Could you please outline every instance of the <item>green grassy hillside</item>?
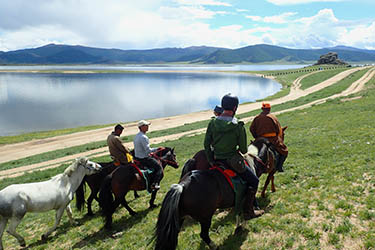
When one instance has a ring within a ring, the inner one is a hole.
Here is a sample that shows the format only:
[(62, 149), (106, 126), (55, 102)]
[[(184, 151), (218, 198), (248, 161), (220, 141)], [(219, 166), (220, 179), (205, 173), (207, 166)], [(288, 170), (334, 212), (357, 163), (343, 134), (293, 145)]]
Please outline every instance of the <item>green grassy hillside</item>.
[[(281, 125), (287, 125), (286, 142), (290, 150), (290, 154), (285, 164), (285, 172), (276, 174), (275, 179), (277, 191), (272, 194), (269, 190), (265, 199), (259, 199), (261, 207), (267, 211), (262, 217), (251, 220), (244, 224), (244, 231), (238, 235), (234, 235), (235, 220), (232, 211), (220, 211), (214, 217), (210, 232), (212, 239), (223, 249), (375, 249), (375, 197), (374, 193), (375, 179), (374, 139), (375, 129), (373, 125), (373, 107), (375, 103), (375, 78), (367, 84), (367, 89), (358, 94), (356, 99), (335, 100), (303, 110), (278, 115)], [(139, 213), (132, 218), (124, 208), (118, 209), (114, 217), (114, 230), (109, 232), (103, 230), (103, 220), (97, 215), (91, 218), (85, 216), (74, 209), (74, 216), (80, 222), (80, 226), (71, 226), (65, 214), (59, 228), (47, 242), (40, 242), (39, 237), (54, 222), (54, 213), (28, 214), (19, 227), (19, 231), (24, 236), (30, 249), (68, 249), (72, 248), (91, 249), (153, 249), (149, 244), (158, 213), (159, 208), (148, 210), (149, 195), (142, 191), (140, 199), (134, 201), (131, 194), (127, 195), (131, 206)], [(162, 145), (175, 147), (180, 166), (197, 151), (203, 148), (203, 134), (165, 143)], [(187, 219), (179, 235), (179, 249), (208, 249), (200, 240), (199, 233), (200, 229), (197, 223)], [(56, 169), (33, 173), (18, 178), (2, 180), (0, 184), (1, 188), (12, 183), (21, 183), (48, 178), (63, 170), (66, 166)], [(171, 184), (178, 182), (181, 168), (177, 170), (167, 167), (156, 202), (160, 204)], [(3, 238), (6, 249), (18, 247), (17, 242), (6, 233)], [(96, 160), (109, 161), (108, 156)], [(264, 182), (266, 176), (261, 176), (261, 186)], [(96, 202), (93, 211), (97, 211)]]

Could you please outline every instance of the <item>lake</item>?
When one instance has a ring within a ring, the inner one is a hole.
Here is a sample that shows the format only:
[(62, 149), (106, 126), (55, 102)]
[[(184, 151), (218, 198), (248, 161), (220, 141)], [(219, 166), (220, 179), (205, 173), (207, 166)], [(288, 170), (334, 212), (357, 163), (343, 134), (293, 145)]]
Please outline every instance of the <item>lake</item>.
[[(95, 66), (1, 66), (0, 69), (56, 69), (75, 70), (100, 69), (111, 70), (115, 69), (128, 70), (168, 70), (179, 71), (172, 72), (84, 74), (42, 73), (0, 73), (0, 136), (13, 135), (27, 132), (68, 128), (80, 126), (123, 122), (170, 116), (204, 110), (211, 109), (220, 102), (221, 97), (228, 92), (238, 95), (240, 99), (240, 103), (253, 101), (274, 94), (280, 90), (281, 85), (274, 81), (269, 79), (242, 74), (209, 72), (202, 73), (198, 71), (227, 70), (251, 70), (244, 69), (244, 65), (226, 67), (184, 67), (176, 66), (172, 67)], [(303, 67), (287, 65), (286, 67)]]

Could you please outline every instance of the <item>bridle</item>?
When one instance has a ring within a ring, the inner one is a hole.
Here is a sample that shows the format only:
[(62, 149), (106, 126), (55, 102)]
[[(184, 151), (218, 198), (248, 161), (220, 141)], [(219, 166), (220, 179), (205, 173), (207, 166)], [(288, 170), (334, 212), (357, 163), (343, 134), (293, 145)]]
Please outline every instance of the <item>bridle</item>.
[(171, 160), (167, 159), (167, 155), (170, 151), (167, 152), (166, 155), (162, 156), (160, 155), (162, 151), (163, 151), (167, 148), (163, 148), (163, 147), (159, 149), (155, 152), (150, 154), (152, 155), (151, 156), (158, 160), (162, 163), (163, 167), (166, 165), (177, 166), (178, 168), (178, 165), (176, 161)]
[(262, 161), (262, 160), (259, 156), (249, 153), (246, 154), (248, 155), (254, 159), (260, 164), (267, 170), (269, 169), (270, 161), (270, 152), (267, 146), (267, 161), (266, 163)]

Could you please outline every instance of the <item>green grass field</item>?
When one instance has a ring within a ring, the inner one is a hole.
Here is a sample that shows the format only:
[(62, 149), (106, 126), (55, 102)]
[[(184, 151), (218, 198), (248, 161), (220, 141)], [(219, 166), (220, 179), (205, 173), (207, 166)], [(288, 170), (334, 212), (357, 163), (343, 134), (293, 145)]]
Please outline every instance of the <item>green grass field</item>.
[[(375, 78), (366, 85), (367, 89), (357, 94), (360, 98), (347, 101), (335, 100), (303, 110), (285, 113), (278, 116), (282, 126), (289, 126), (285, 137), (290, 153), (285, 165), (285, 173), (276, 173), (275, 182), (277, 191), (273, 193), (268, 190), (266, 199), (259, 198), (260, 205), (267, 212), (262, 217), (250, 220), (244, 224), (244, 231), (238, 235), (234, 235), (235, 219), (231, 211), (220, 211), (214, 216), (209, 236), (223, 249), (375, 249), (375, 171), (374, 144), (373, 107), (375, 103)], [(131, 217), (125, 209), (120, 207), (114, 215), (114, 230), (109, 232), (103, 229), (103, 221), (97, 212), (91, 219), (73, 209), (74, 217), (80, 222), (79, 226), (71, 226), (65, 214), (62, 223), (47, 242), (40, 242), (40, 236), (54, 223), (54, 213), (28, 214), (19, 227), (19, 231), (25, 238), (30, 249), (152, 249), (152, 244), (149, 244), (160, 208), (148, 210), (148, 201), (150, 197), (146, 192), (141, 192), (141, 199), (134, 200), (131, 193), (127, 196), (131, 207), (137, 211), (138, 215)], [(196, 152), (203, 148), (203, 135), (187, 136), (175, 141), (165, 142), (163, 146), (175, 147), (180, 167), (176, 170), (167, 166), (161, 189), (158, 194), (156, 203), (160, 205), (171, 184), (178, 182), (183, 164)], [(208, 249), (199, 237), (200, 227), (196, 222), (187, 219), (179, 235), (179, 249)], [(0, 187), (2, 188), (12, 183), (21, 183), (42, 180), (61, 172), (67, 165), (55, 169), (36, 172), (15, 178), (2, 180)], [(18, 248), (18, 244), (14, 238), (5, 233), (3, 238), (5, 248)], [(319, 96), (329, 95), (348, 85), (344, 78), (340, 84), (325, 92), (321, 92)], [(100, 161), (110, 161), (108, 156), (93, 160)], [(94, 212), (98, 211), (98, 204), (94, 201)], [(260, 186), (264, 183), (266, 177), (262, 175)], [(358, 72), (354, 79), (365, 72)], [(245, 124), (248, 131), (249, 124)]]

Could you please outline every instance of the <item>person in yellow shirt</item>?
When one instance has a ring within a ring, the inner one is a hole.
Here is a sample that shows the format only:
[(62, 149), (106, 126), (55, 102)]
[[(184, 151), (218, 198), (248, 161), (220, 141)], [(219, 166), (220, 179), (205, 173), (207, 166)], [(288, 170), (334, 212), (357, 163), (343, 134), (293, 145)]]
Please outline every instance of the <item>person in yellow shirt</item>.
[(125, 165), (132, 161), (130, 151), (126, 146), (124, 146), (120, 137), (124, 129), (123, 125), (117, 124), (114, 129), (114, 130), (107, 138), (107, 143), (109, 150), (110, 154), (114, 160), (116, 162), (122, 165)]

